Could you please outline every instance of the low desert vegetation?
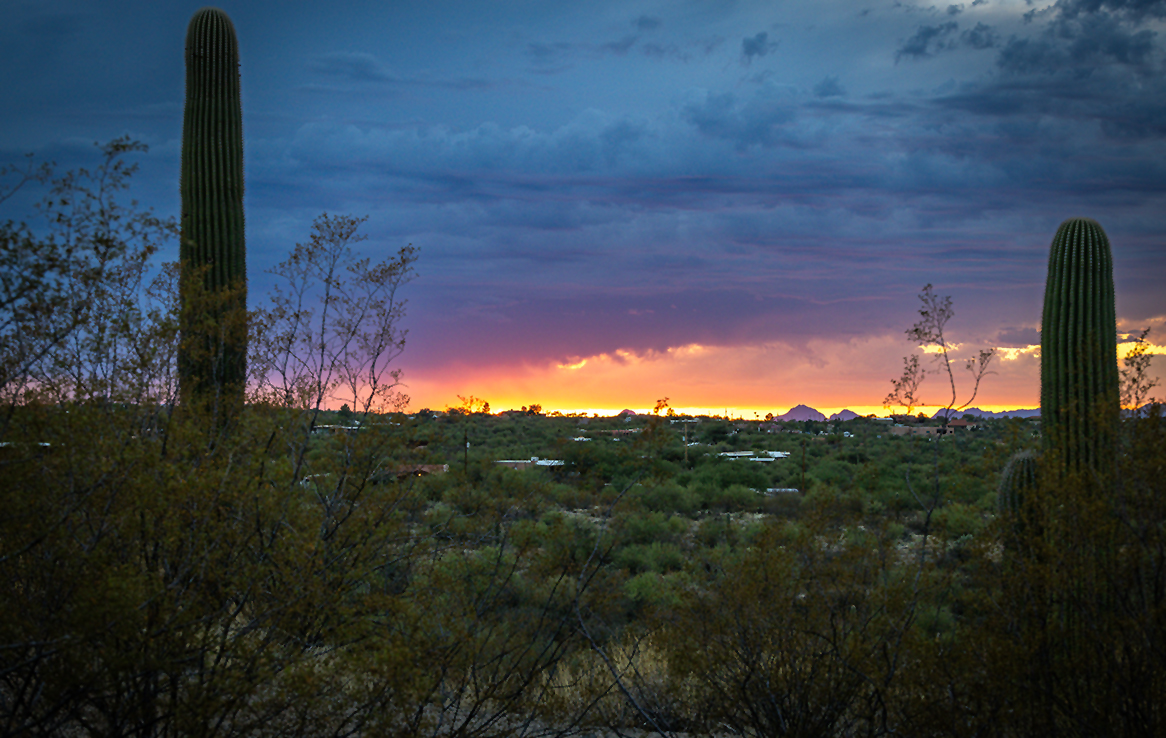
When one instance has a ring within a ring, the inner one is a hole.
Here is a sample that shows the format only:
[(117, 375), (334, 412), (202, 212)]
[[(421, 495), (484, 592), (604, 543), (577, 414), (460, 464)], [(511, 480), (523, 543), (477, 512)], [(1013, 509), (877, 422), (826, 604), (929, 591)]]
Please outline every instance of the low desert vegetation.
[[(1157, 409), (1122, 419), (1113, 473), (1042, 473), (1002, 505), (997, 486), (1010, 457), (1043, 448), (1039, 423), (1001, 419), (937, 438), (896, 436), (880, 421), (780, 424), (669, 416), (662, 401), (653, 415), (607, 418), (484, 412), (485, 401), (472, 397), (459, 408), (409, 412), (392, 361), (404, 347), (402, 294), (418, 257), (408, 246), (378, 265), (355, 254), (360, 219), (326, 215), (273, 273), (281, 287), (243, 315), (249, 371), (245, 404), (229, 414), (179, 396), (179, 360), (186, 334), (176, 266), (155, 266), (153, 257), (176, 225), (117, 202), (132, 172), (123, 157), (137, 147), (123, 140), (106, 147), (99, 170), (57, 178), (28, 170), (49, 186), (47, 235), (9, 221), (0, 231), (4, 269), (0, 358), (0, 727), (2, 735), (165, 736), (478, 736), (623, 734), (787, 736), (1161, 735), (1166, 728), (1161, 696), (1166, 693), (1166, 435)], [(498, 460), (561, 460), (512, 470)], [(1057, 449), (1044, 449), (1041, 468), (1056, 468)]]

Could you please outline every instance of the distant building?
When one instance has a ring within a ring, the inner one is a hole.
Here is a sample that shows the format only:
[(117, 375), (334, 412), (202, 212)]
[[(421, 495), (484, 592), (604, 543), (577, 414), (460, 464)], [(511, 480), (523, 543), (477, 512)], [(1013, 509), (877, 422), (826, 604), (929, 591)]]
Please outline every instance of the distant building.
[(941, 426), (915, 426), (895, 425), (889, 430), (893, 435), (904, 436), (902, 435), (923, 436), (940, 436), (950, 431)]
[(363, 429), (359, 420), (354, 420), (352, 425), (344, 425), (322, 424), (315, 425), (312, 429), (311, 433), (318, 433), (327, 432), (331, 433), (342, 432), (355, 432)]
[(532, 457), (528, 460), (497, 460), (496, 463), (506, 467), (519, 470), (523, 469), (527, 469), (533, 466), (542, 467), (562, 466), (566, 464), (563, 460), (541, 459), (538, 457)]
[(434, 474), (448, 472), (448, 464), (413, 464), (399, 466), (391, 470), (375, 475), (372, 481), (377, 482), (381, 482), (386, 481), (392, 478), (399, 480), (411, 477), (422, 477)]

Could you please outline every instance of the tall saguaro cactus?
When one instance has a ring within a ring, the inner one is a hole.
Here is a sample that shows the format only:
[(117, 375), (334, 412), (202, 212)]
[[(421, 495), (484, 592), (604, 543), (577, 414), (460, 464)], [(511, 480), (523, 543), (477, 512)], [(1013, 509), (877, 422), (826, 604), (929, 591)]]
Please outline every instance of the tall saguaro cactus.
[(182, 202), (180, 259), (182, 266), (183, 337), (180, 358), (180, 393), (185, 401), (205, 401), (219, 418), (225, 418), (241, 406), (246, 377), (246, 282), (243, 195), (243, 154), (238, 47), (233, 23), (223, 11), (205, 7), (195, 13), (188, 27), (185, 50), (186, 82), (180, 189)]
[(1041, 424), (1046, 448), (1055, 452), (1066, 470), (1104, 476), (1110, 475), (1116, 456), (1117, 423), (1119, 419), (1118, 376), (1116, 357), (1116, 328), (1112, 258), (1109, 240), (1097, 221), (1076, 217), (1062, 222), (1051, 244), (1042, 321), (1041, 400)]

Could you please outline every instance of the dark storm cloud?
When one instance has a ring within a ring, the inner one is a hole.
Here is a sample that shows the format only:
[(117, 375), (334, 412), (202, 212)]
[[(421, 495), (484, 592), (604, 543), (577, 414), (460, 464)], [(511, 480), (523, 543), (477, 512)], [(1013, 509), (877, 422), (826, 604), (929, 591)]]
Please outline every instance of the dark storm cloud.
[(634, 20), (633, 24), (639, 31), (644, 32), (658, 29), (662, 24), (662, 20), (657, 17), (643, 15)]
[(1053, 8), (1061, 17), (1070, 18), (1107, 11), (1123, 15), (1138, 21), (1148, 18), (1166, 18), (1166, 0), (1058, 0)]
[(424, 75), (403, 76), (392, 73), (373, 55), (360, 52), (333, 52), (315, 56), (311, 63), (312, 71), (349, 82), (360, 83), (380, 83), (394, 85), (417, 86), (427, 86), (460, 90), (491, 87), (499, 83), (479, 78), (436, 78)]
[[(653, 133), (641, 122), (624, 117), (611, 117), (592, 111), (557, 129), (544, 132), (525, 127), (505, 128), (489, 122), (463, 132), (439, 126), (393, 129), (324, 123), (303, 126), (288, 150), (304, 171), (320, 167), (369, 168), (381, 176), (426, 182), (426, 187), (393, 183), (407, 198), (463, 198), (518, 197), (529, 199), (582, 196), (592, 187), (586, 176), (610, 177), (615, 173), (630, 174), (626, 162), (652, 156), (652, 147), (656, 145)], [(574, 186), (571, 177), (581, 177)]]
[[(860, 278), (839, 268), (844, 263), (880, 285), (881, 294), (910, 290), (936, 278), (1002, 288), (1016, 278), (1030, 281), (1042, 271), (1049, 237), (1066, 212), (1109, 213), (1107, 220), (1131, 228), (1118, 214), (1161, 202), (1166, 176), (1161, 147), (1132, 151), (1097, 138), (1097, 123), (1109, 135), (1131, 127), (1161, 137), (1164, 95), (1157, 80), (1141, 79), (1142, 93), (1135, 91), (1136, 67), (1124, 62), (1110, 36), (1096, 40), (1095, 67), (1083, 80), (1072, 66), (1001, 72), (964, 81), (947, 93), (910, 99), (893, 93), (840, 100), (838, 79), (825, 77), (805, 97), (767, 82), (755, 90), (727, 87), (702, 92), (674, 110), (679, 129), (616, 117), (572, 123), (559, 129), (482, 127), (464, 132), (399, 133), (372, 143), (342, 137), (336, 150), (310, 145), (325, 160), (345, 157), (394, 172), (400, 179), (388, 193), (409, 204), (404, 233), (425, 233), (434, 276), (460, 261), (476, 266), (480, 287), (460, 290), (440, 279), (432, 287), (432, 311), (458, 319), (432, 327), (453, 345), (502, 361), (513, 355), (558, 359), (628, 348), (661, 350), (671, 345), (779, 340), (845, 323), (854, 308), (815, 308), (808, 294), (831, 295)], [(998, 31), (981, 24), (960, 34), (956, 28), (939, 40), (967, 48), (1000, 48)], [(783, 303), (771, 296), (755, 300), (743, 286), (761, 278), (780, 284), (783, 276), (800, 278)], [(672, 224), (680, 216), (686, 229), (653, 234), (669, 244), (667, 252), (654, 251), (637, 233), (654, 233), (646, 218)], [(552, 62), (601, 53), (597, 45), (548, 48)], [(1000, 340), (1023, 346), (1039, 341), (1030, 328), (1002, 330)], [(643, 281), (663, 274), (677, 287), (650, 297)], [(1069, 48), (1082, 34), (1071, 28), (1049, 43)], [(823, 120), (833, 133), (830, 147), (821, 146), (816, 128)], [(1161, 247), (1142, 246), (1147, 263), (1163, 263)], [(1049, 21), (1033, 24), (1030, 38), (1044, 40)], [(512, 289), (508, 272), (528, 275)], [(767, 213), (774, 203), (787, 203), (779, 213)], [(911, 265), (903, 275), (888, 264)]]
[[(483, 125), (465, 132), (433, 127), (390, 131), (341, 126), (307, 128), (289, 153), (315, 183), (322, 168), (367, 171), (384, 181), (365, 189), (403, 202), (468, 204), (459, 217), (436, 221), (426, 227), (472, 237), (477, 223), (536, 231), (586, 230), (603, 223), (623, 222), (640, 210), (709, 213), (767, 202), (788, 202), (811, 208), (831, 208), (858, 219), (885, 218), (903, 208), (925, 224), (961, 223), (1014, 209), (1020, 198), (1030, 207), (1103, 198), (1134, 204), (1156, 196), (1166, 185), (1166, 160), (1149, 153), (1116, 158), (1068, 147), (1079, 116), (1095, 113), (1090, 102), (1072, 98), (1081, 88), (1068, 80), (1059, 88), (1013, 80), (1012, 84), (970, 88), (924, 103), (894, 99), (854, 101), (804, 96), (770, 84), (749, 94), (706, 92), (674, 112), (682, 128), (592, 113), (551, 131)], [(768, 223), (743, 231), (721, 219), (714, 228), (733, 242), (766, 247), (761, 234), (776, 224)], [(1139, 113), (1115, 114), (1114, 125), (1161, 126), (1161, 97)], [(831, 137), (819, 129), (822, 120), (830, 120)], [(701, 137), (723, 148), (694, 145)], [(951, 114), (955, 111), (974, 112), (977, 117)]]
[(742, 62), (747, 65), (752, 62), (753, 58), (766, 56), (770, 52), (776, 49), (779, 45), (779, 41), (770, 41), (767, 32), (762, 31), (753, 36), (742, 39)]
[(960, 35), (960, 40), (964, 45), (977, 50), (981, 50), (990, 48), (994, 48), (1000, 45), (1000, 39), (998, 35), (992, 27), (979, 21), (974, 28), (962, 31)]
[(644, 56), (657, 58), (659, 59), (670, 58), (685, 62), (691, 61), (693, 57), (692, 54), (676, 44), (661, 44), (653, 42), (641, 43), (640, 48)]
[(341, 77), (355, 81), (388, 81), (392, 79), (389, 73), (373, 55), (359, 52), (335, 52), (317, 56), (313, 61), (312, 66), (313, 71), (329, 75)]
[(963, 4), (955, 4), (947, 6), (946, 13), (951, 16), (956, 16), (963, 12), (964, 8)]
[(48, 39), (53, 40), (65, 39), (77, 35), (83, 28), (82, 17), (75, 15), (51, 14), (29, 16), (20, 24), (23, 31), (42, 40)]
[(468, 351), (485, 361), (504, 363), (516, 354), (532, 359), (562, 361), (630, 348), (639, 353), (695, 343), (714, 346), (737, 345), (778, 340), (800, 345), (828, 333), (846, 340), (880, 328), (878, 312), (855, 307), (881, 304), (881, 299), (863, 294), (844, 300), (823, 300), (791, 294), (752, 294), (736, 289), (718, 287), (670, 289), (651, 294), (628, 294), (621, 290), (596, 288), (564, 296), (537, 283), (518, 289), (502, 289), (499, 299), (488, 305), (472, 305), (454, 295), (441, 296), (446, 307), (442, 330), (444, 348), (434, 347), (445, 361), (458, 359), (459, 352)]
[(525, 53), (532, 63), (534, 71), (541, 73), (554, 73), (562, 71), (570, 67), (569, 61), (575, 48), (573, 44), (565, 42), (530, 42), (525, 49)]
[[(1089, 150), (1098, 143), (1080, 132), (1099, 123), (1109, 133), (1137, 128), (1146, 136), (1162, 129), (1165, 94), (1137, 94), (1118, 80), (1096, 80), (1097, 90), (1069, 77), (1004, 75), (965, 84), (932, 99), (888, 97), (840, 99), (838, 80), (827, 76), (808, 94), (767, 83), (754, 90), (703, 91), (655, 122), (590, 113), (556, 129), (485, 124), (463, 131), (436, 126), (395, 130), (343, 126), (308, 128), (290, 153), (315, 183), (322, 168), (346, 171), (368, 170), (375, 183), (362, 189), (405, 202), (465, 206), (454, 218), (438, 218), (424, 227), (470, 239), (482, 225), (531, 231), (588, 233), (607, 224), (628, 222), (635, 212), (712, 212), (784, 201), (815, 210), (828, 208), (869, 224), (905, 212), (912, 227), (947, 227), (1015, 210), (1018, 201), (1033, 209), (1106, 198), (1112, 205), (1152, 202), (1166, 186), (1166, 162), (1156, 149), (1127, 153)], [(736, 243), (769, 248), (760, 234), (777, 223), (746, 230), (710, 216), (709, 227), (719, 244)], [(1152, 93), (1163, 83), (1146, 80)]]
[(812, 91), (815, 97), (820, 98), (841, 97), (846, 95), (846, 90), (840, 85), (838, 76), (827, 76), (813, 87)]
[(1049, 73), (1069, 69), (1079, 76), (1086, 76), (1097, 67), (1109, 64), (1120, 64), (1143, 73), (1151, 73), (1155, 66), (1155, 33), (1147, 29), (1131, 31), (1111, 15), (1094, 14), (1051, 21), (1043, 32), (1025, 37), (1011, 37), (1001, 50), (996, 64), (1002, 71), (1013, 74)]
[[(310, 97), (256, 76), (244, 77), (247, 93), (268, 98), (249, 108), (248, 220), (257, 292), (271, 253), (303, 236), (318, 210), (373, 214), (366, 230), (383, 249), (411, 242), (422, 247), (421, 279), (411, 287), (417, 338), (446, 359), (554, 357), (676, 346), (897, 333), (912, 320), (910, 296), (925, 282), (971, 285), (991, 294), (1039, 293), (1050, 238), (1060, 220), (1079, 213), (1104, 221), (1121, 259), (1132, 260), (1145, 314), (1159, 316), (1166, 258), (1160, 237), (1166, 184), (1166, 92), (1156, 14), (1163, 3), (1063, 2), (1025, 26), (967, 6), (940, 5), (897, 17), (898, 29), (878, 29), (881, 46), (870, 47), (871, 23), (849, 20), (826, 41), (788, 37), (807, 56), (769, 65), (776, 41), (750, 17), (716, 25), (639, 15), (622, 7), (593, 28), (566, 35), (560, 22), (528, 26), (502, 44), (474, 47), (479, 38), (466, 29), (458, 45), (438, 38), (350, 42), (336, 35), (308, 51), (286, 40), (288, 68), (309, 67), (317, 83)], [(941, 57), (926, 64), (901, 63), (890, 82), (871, 83), (867, 69), (842, 65), (851, 45), (907, 62), (961, 49), (959, 64)], [(982, 334), (1021, 346), (1033, 343), (1037, 307), (984, 320)], [(179, 105), (154, 135), (176, 171), (181, 93), (135, 103)], [(527, 79), (524, 95), (490, 97), (486, 81), (454, 76), (492, 73)], [(176, 173), (145, 181), (173, 209)], [(573, 69), (553, 86), (530, 84), (531, 75)], [(902, 318), (888, 319), (884, 300), (903, 296)], [(400, 94), (403, 85), (436, 86), (434, 95)], [(995, 298), (960, 316), (998, 309)], [(656, 59), (687, 61), (689, 69), (673, 70)], [(75, 32), (49, 24), (44, 31), (59, 38)], [(950, 74), (955, 80), (940, 92), (933, 85)], [(264, 115), (279, 109), (279, 126)], [(758, 62), (743, 73), (737, 61)], [(484, 93), (460, 94), (478, 84)]]
[(1166, 139), (1166, 85), (1159, 80), (1151, 88), (1152, 92), (1150, 96), (1129, 100), (1115, 101), (1109, 115), (1101, 119), (1102, 130), (1110, 139), (1130, 141), (1150, 139)]
[(619, 40), (608, 42), (601, 44), (597, 47), (600, 51), (605, 52), (613, 53), (621, 56), (627, 54), (628, 50), (639, 40), (637, 36), (633, 36), (627, 36)]
[(905, 56), (917, 59), (929, 57), (949, 46), (955, 40), (948, 38), (958, 30), (959, 24), (955, 21), (949, 21), (935, 26), (920, 25), (915, 34), (905, 40), (895, 53), (896, 63)]
[(707, 136), (732, 142), (739, 151), (753, 146), (770, 147), (784, 145), (798, 146), (803, 145), (790, 125), (797, 116), (797, 104), (778, 90), (764, 89), (743, 102), (734, 93), (706, 94), (703, 99), (686, 106), (682, 113), (685, 120)]
[(1031, 345), (1038, 345), (1042, 342), (1039, 328), (1024, 328), (1008, 327), (1001, 330), (997, 335), (994, 341), (995, 346), (1010, 348), (1024, 348)]
[(527, 45), (525, 53), (533, 65), (533, 71), (540, 73), (556, 73), (570, 68), (576, 59), (592, 59), (607, 56), (622, 57), (637, 48), (645, 57), (670, 58), (682, 61), (690, 61), (694, 55), (687, 49), (694, 48), (703, 49), (702, 54), (707, 57), (720, 43), (720, 39), (692, 42), (683, 47), (674, 43), (642, 42), (639, 35), (628, 35), (621, 38), (599, 43), (548, 42), (532, 42)]
[(605, 162), (610, 166), (615, 165), (619, 157), (630, 150), (647, 134), (644, 127), (626, 120), (619, 120), (604, 128), (598, 135)]
[[(1126, 146), (1163, 140), (1166, 136), (1166, 86), (1161, 73), (1163, 58), (1162, 40), (1156, 29), (1141, 27), (1152, 18), (1162, 17), (1166, 2), (1122, 2), (1114, 0), (1063, 0), (1027, 16), (1030, 22), (1018, 28), (1004, 40), (997, 29), (981, 24), (960, 34), (961, 44), (974, 49), (996, 48), (995, 67), (998, 72), (967, 80), (956, 89), (933, 98), (936, 106), (969, 111), (994, 121), (1009, 146), (1030, 148), (1042, 139), (1022, 140), (1023, 127), (1038, 123), (1045, 131), (1039, 149), (1051, 151), (1071, 140), (1080, 141), (1096, 137)], [(1153, 178), (1162, 175), (1162, 168), (1146, 164), (1157, 156), (1144, 154), (1107, 160), (1108, 172), (1095, 174), (1115, 182), (1134, 182), (1157, 191)], [(1073, 168), (1070, 157), (1054, 164), (1056, 169)], [(1061, 144), (1047, 138), (1050, 134), (1062, 138)], [(1056, 160), (1051, 154), (1046, 165)]]

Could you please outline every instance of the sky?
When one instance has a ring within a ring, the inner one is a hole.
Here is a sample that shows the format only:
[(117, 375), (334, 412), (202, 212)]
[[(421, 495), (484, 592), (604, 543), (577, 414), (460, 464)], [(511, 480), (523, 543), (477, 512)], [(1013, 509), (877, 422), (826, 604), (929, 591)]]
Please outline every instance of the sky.
[[(1149, 326), (1158, 353), (1166, 336), (1166, 0), (980, 0), (948, 5), (886, 0), (678, 0), (313, 2), (249, 0), (219, 5), (233, 19), (240, 45), (250, 296), (260, 300), (273, 282), (268, 273), (324, 212), (368, 217), (362, 249), (372, 258), (387, 258), (408, 243), (420, 249), (416, 277), (406, 288), (408, 342), (399, 362), (411, 408), (444, 409), (473, 394), (498, 410), (537, 403), (548, 410), (609, 412), (650, 408), (662, 397), (677, 409), (750, 417), (806, 404), (824, 411), (876, 412), (913, 346), (907, 339), (925, 283), (954, 301), (947, 336), (960, 360), (988, 347), (1002, 349), (973, 404), (989, 410), (1039, 406), (1039, 328), (1049, 245), (1059, 223), (1070, 216), (1095, 218), (1113, 244), (1119, 339)], [(131, 195), (161, 215), (177, 215), (186, 26), (200, 2), (15, 0), (0, 28), (0, 162), (19, 162), (28, 151), (64, 170), (96, 164), (92, 143), (127, 134), (147, 144)], [(952, 398), (945, 379), (931, 375), (923, 385), (928, 414)], [(972, 382), (957, 366), (957, 406), (968, 399)], [(0, 217), (20, 219), (15, 198)]]

